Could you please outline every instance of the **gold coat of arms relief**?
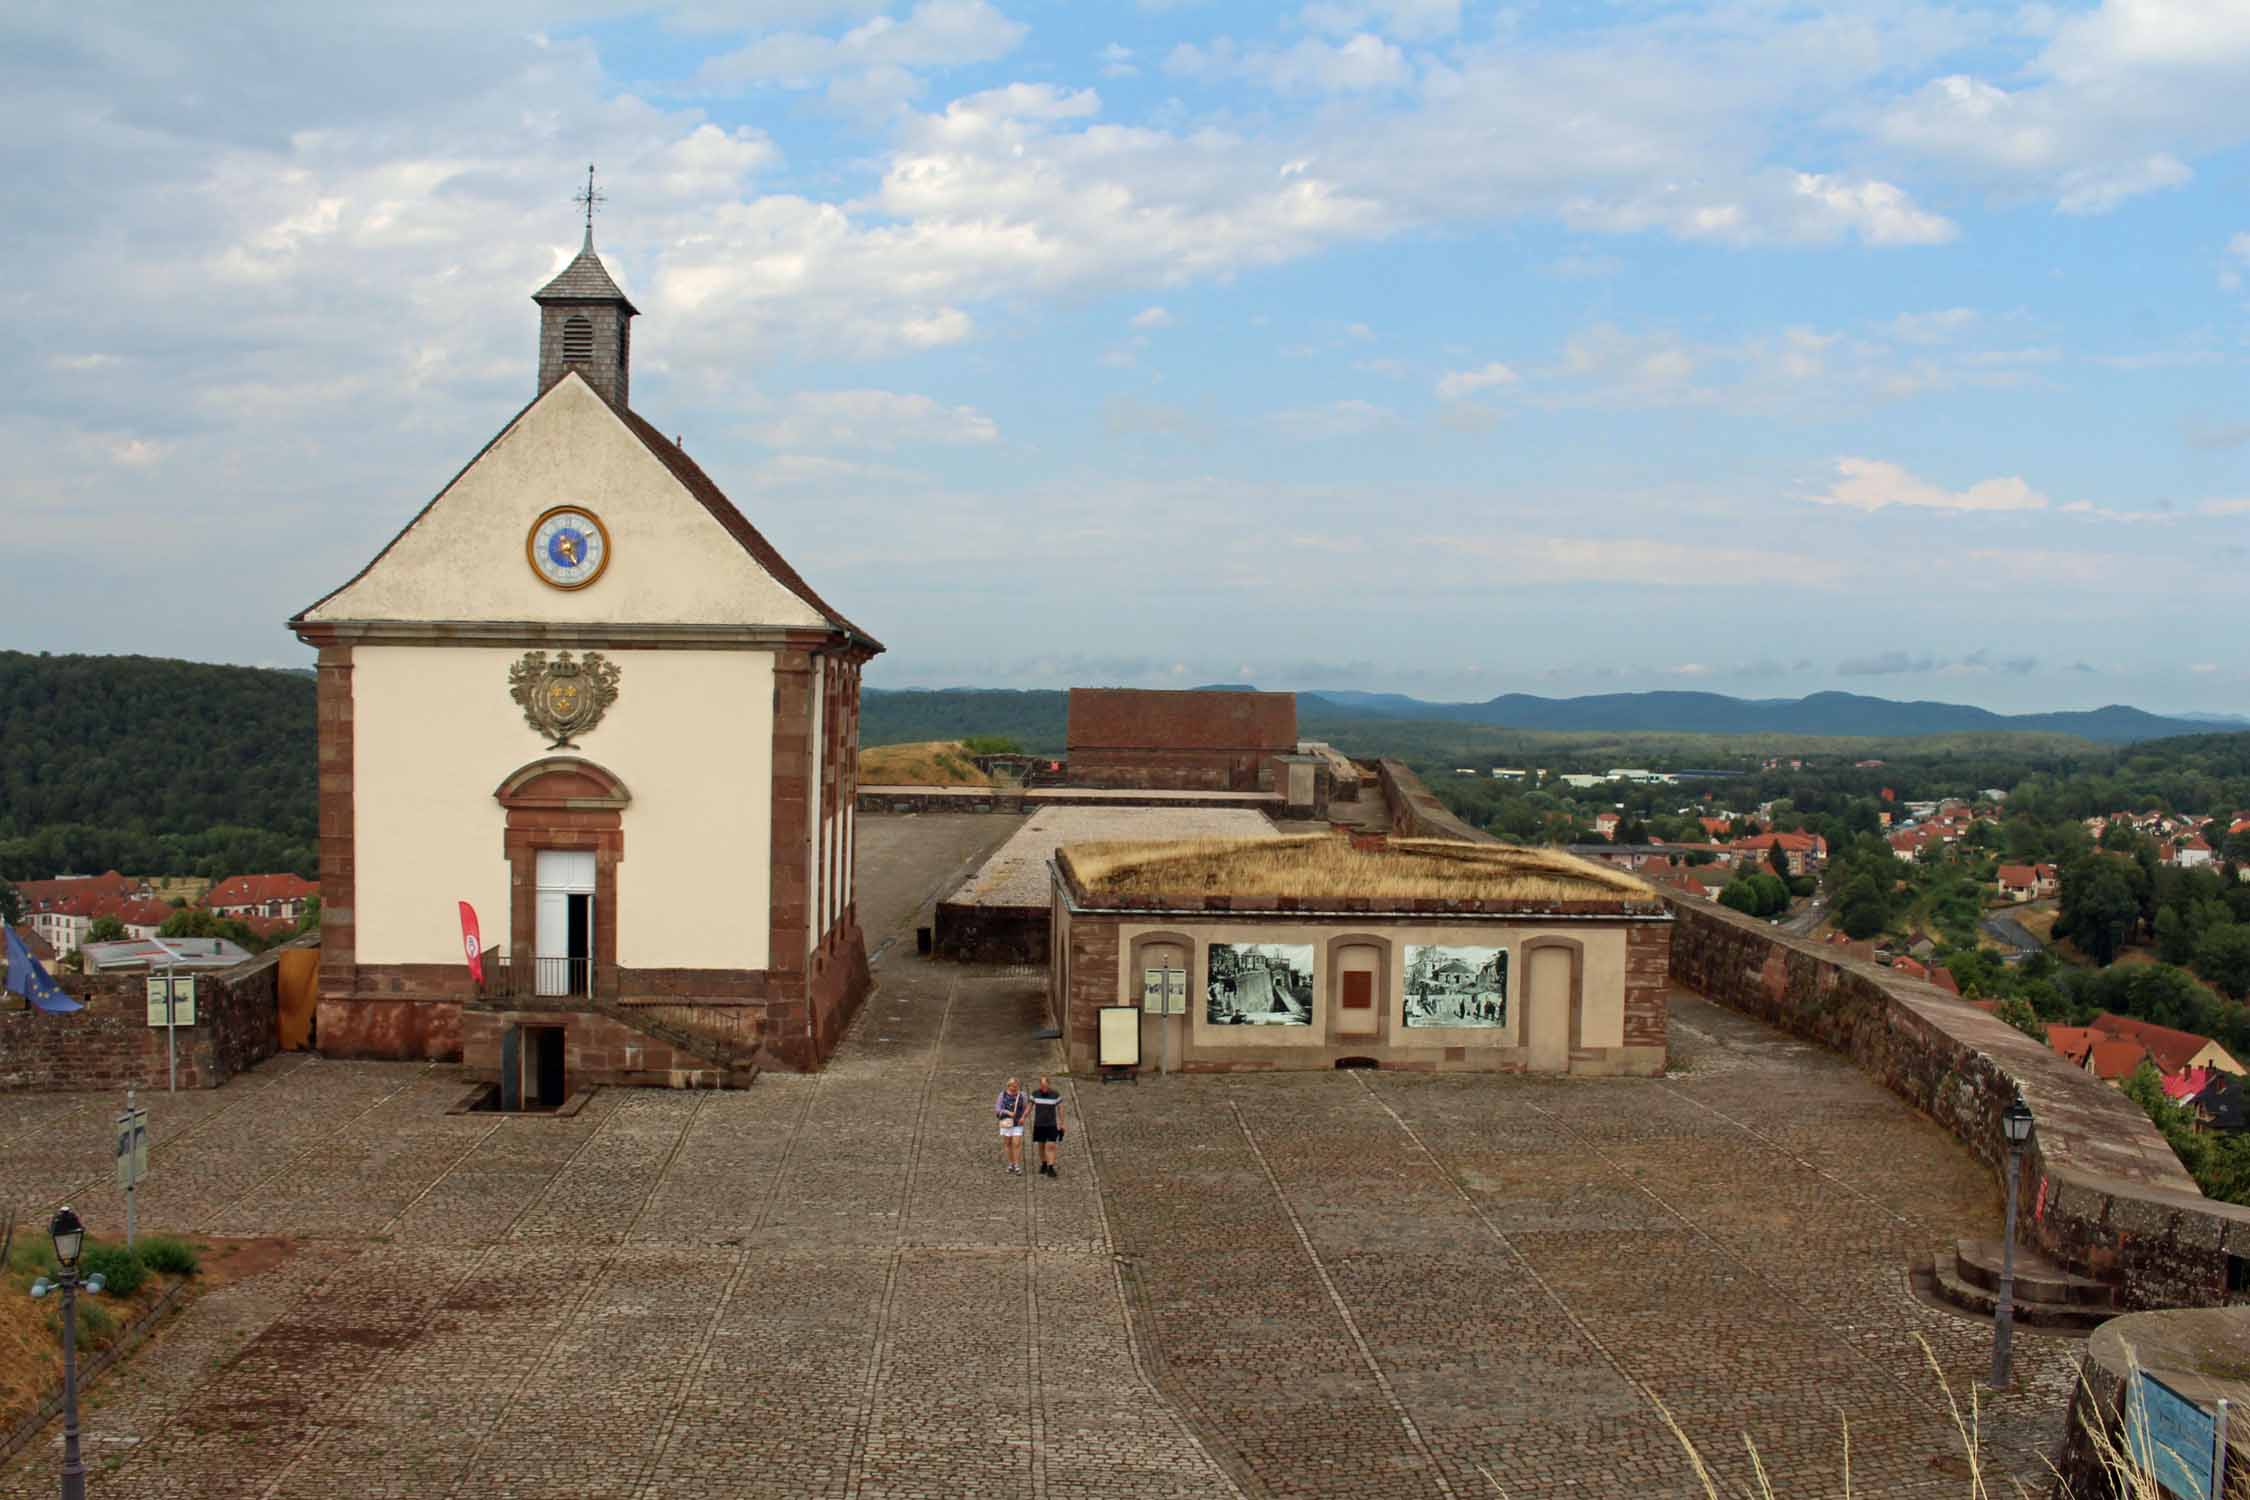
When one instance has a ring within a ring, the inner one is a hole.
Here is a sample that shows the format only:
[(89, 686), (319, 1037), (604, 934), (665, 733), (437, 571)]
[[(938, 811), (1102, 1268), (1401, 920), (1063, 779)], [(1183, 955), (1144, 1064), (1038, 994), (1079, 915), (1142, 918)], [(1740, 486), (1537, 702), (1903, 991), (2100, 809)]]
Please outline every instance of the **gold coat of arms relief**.
[(511, 695), (535, 730), (551, 739), (550, 748), (576, 748), (572, 737), (594, 729), (617, 696), (620, 669), (597, 652), (587, 652), (581, 660), (574, 660), (571, 652), (563, 650), (551, 664), (545, 652), (531, 651), (511, 666), (509, 676)]

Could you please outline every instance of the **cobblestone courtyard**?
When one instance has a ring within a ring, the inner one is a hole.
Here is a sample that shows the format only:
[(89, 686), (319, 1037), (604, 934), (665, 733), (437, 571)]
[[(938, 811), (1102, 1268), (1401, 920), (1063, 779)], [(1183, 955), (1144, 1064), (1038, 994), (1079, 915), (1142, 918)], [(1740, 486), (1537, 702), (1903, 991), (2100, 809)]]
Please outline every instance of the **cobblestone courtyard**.
[[(1346, 1073), (1066, 1083), (1071, 1122), (1059, 1181), (1002, 1174), (988, 1104), (1002, 1077), (1052, 1066), (1037, 974), (934, 965), (913, 956), (914, 915), (1016, 825), (1010, 818), (932, 816), (864, 821), (861, 904), (881, 986), (828, 1071), (719, 1094), (603, 1091), (574, 1119), (446, 1115), (464, 1089), (457, 1068), (280, 1058), (220, 1091), (149, 1099), (157, 1142), (142, 1224), (303, 1241), (279, 1268), (204, 1296), (98, 1388), (87, 1422), (93, 1494), (124, 1497), (1088, 1496), (1684, 1495), (1699, 1493), (1650, 1396), (1664, 1402), (1725, 1476), (1745, 1476), (1747, 1430), (1784, 1496), (1842, 1494), (1841, 1418), (1850, 1418), (1855, 1494), (1966, 1496), (1953, 1420), (1915, 1336), (1929, 1339), (1964, 1403), (1991, 1334), (1915, 1301), (1904, 1272), (1911, 1255), (1999, 1227), (1995, 1185), (1950, 1139), (1844, 1063), (1691, 997), (1674, 1009), (1675, 1077), (1663, 1080), (1531, 1080)], [(107, 1174), (109, 1095), (0, 1097), (0, 1183), (45, 1205), (68, 1196), (101, 1231), (123, 1224)], [(2033, 1483), (2059, 1420), (2076, 1344), (2019, 1334), (2024, 1390), (1983, 1413), (1994, 1462)], [(0, 1495), (50, 1495), (59, 1439), (52, 1429), (0, 1471)]]

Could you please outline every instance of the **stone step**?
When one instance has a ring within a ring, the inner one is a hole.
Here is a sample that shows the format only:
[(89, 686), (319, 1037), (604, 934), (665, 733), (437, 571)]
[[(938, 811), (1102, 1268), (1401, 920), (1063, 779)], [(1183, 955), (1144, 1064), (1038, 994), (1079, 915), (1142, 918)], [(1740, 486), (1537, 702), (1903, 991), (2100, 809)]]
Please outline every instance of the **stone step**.
[[(2043, 1255), (2019, 1244), (2013, 1261), (2015, 1298), (2053, 1304), (2078, 1304), (2101, 1310), (2106, 1316), (2115, 1314), (2115, 1290), (2106, 1283), (2070, 1272)], [(2001, 1275), (2003, 1247), (2000, 1240), (1963, 1237), (1956, 1242), (1952, 1262), (1956, 1278), (1996, 1296)]]
[[(2088, 1333), (2118, 1314), (2114, 1308), (2025, 1298), (2020, 1294), (2013, 1300), (2012, 1320), (2019, 1325), (2064, 1333)], [(1942, 1260), (1935, 1263), (1930, 1290), (1940, 1302), (1983, 1319), (1997, 1316), (1997, 1293), (1962, 1279), (1952, 1265)]]

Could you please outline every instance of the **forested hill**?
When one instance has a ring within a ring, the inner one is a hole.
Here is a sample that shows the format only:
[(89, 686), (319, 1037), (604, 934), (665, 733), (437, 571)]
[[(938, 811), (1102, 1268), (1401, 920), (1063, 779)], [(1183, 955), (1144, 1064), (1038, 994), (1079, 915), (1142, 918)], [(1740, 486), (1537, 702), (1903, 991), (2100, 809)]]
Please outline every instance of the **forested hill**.
[(21, 879), (116, 868), (129, 872), (208, 875), (289, 870), (316, 876), (316, 752), (313, 678), (310, 674), (127, 656), (52, 656), (0, 651), (0, 875)]

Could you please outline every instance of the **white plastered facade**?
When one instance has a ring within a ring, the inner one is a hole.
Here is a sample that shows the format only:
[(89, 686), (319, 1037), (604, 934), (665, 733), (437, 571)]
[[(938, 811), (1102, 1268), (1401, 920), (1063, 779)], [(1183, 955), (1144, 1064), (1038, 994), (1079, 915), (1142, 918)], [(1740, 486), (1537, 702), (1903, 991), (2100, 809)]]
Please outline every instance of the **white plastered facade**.
[(456, 902), (470, 900), (492, 947), (507, 943), (511, 874), (503, 850), (505, 813), (492, 794), (509, 773), (549, 755), (577, 755), (615, 774), (632, 795), (622, 815), (625, 854), (617, 869), (617, 963), (626, 968), (764, 969), (768, 964), (771, 818), (772, 656), (762, 651), (614, 650), (603, 653), (620, 668), (619, 698), (575, 750), (550, 750), (509, 695), (508, 672), (522, 652), (510, 647), (359, 646), (353, 662), (357, 958), (362, 964), (458, 963), (461, 951)]
[[(305, 614), (306, 622), (530, 621), (585, 625), (715, 624), (827, 629), (830, 622), (758, 564), (589, 386), (571, 373), (542, 395), (358, 578)], [(565, 504), (589, 508), (608, 530), (611, 559), (600, 580), (580, 590), (558, 590), (537, 579), (527, 562), (526, 539), (534, 520), (547, 509)]]

